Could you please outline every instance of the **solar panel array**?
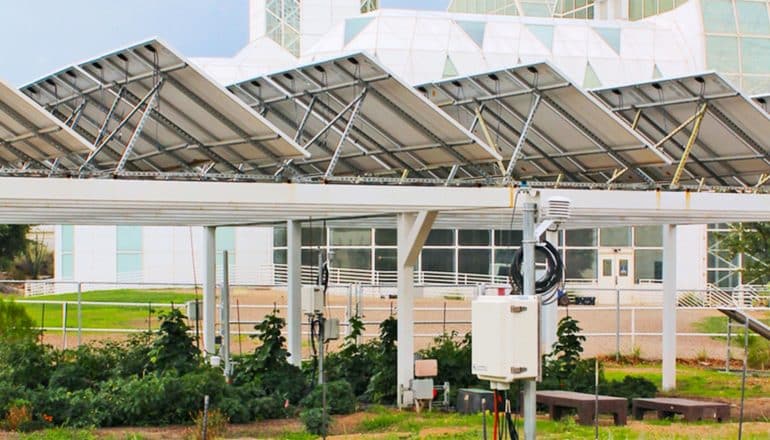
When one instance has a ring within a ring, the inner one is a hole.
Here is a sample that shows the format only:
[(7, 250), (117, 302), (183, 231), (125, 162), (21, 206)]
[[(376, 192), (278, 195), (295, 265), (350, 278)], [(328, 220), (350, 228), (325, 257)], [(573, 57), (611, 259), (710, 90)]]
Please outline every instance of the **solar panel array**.
[(711, 73), (584, 92), (548, 63), (530, 64), (410, 87), (365, 53), (352, 54), (269, 74), (223, 88), (161, 41), (151, 40), (64, 69), (22, 88), (24, 95), (0, 83), (0, 175), (26, 175), (203, 180), (264, 180), (308, 182), (403, 183), (430, 185), (505, 185), (528, 180), (534, 186), (579, 186), (642, 189), (678, 186), (759, 190), (770, 180), (770, 118), (765, 97), (746, 98), (718, 75)]

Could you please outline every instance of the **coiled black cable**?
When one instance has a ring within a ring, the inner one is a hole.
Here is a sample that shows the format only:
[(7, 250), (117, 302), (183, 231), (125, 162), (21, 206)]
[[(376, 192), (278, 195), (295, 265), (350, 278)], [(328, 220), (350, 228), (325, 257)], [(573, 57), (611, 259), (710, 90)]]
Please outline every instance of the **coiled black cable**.
[[(563, 276), (563, 271), (564, 267), (560, 252), (549, 241), (544, 241), (535, 245), (535, 253), (544, 255), (546, 260), (546, 274), (535, 281), (535, 293), (540, 294), (549, 292), (561, 283)], [(519, 292), (523, 292), (523, 277), (521, 272), (521, 268), (523, 261), (523, 249), (520, 248), (516, 253), (509, 268), (509, 280), (514, 290)]]

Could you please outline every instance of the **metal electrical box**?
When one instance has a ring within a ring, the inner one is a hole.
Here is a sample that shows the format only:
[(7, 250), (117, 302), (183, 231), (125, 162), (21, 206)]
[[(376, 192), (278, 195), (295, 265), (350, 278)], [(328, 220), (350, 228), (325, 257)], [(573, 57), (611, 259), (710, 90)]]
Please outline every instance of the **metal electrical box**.
[(301, 292), (301, 301), (303, 314), (315, 314), (323, 311), (324, 305), (323, 288), (319, 286), (303, 286)]
[(329, 318), (325, 320), (324, 327), (324, 341), (339, 340), (339, 327), (340, 329), (339, 319), (335, 318)]
[(497, 383), (509, 383), (515, 380), (539, 378), (540, 363), (539, 298), (530, 296), (479, 296), (472, 304), (472, 372), (481, 379)]

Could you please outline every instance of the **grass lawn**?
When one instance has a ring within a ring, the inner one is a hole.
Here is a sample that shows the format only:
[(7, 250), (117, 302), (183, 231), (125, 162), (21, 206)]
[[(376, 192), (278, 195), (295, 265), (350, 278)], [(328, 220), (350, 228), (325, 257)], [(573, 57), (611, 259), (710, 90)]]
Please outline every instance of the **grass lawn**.
[[(735, 399), (740, 398), (740, 388), (741, 378), (739, 374), (681, 365), (677, 365), (677, 388), (674, 394), (680, 397), (695, 397)], [(605, 379), (621, 380), (627, 375), (641, 376), (653, 382), (660, 388), (662, 383), (661, 363), (651, 363), (642, 365), (628, 366), (605, 364)], [(770, 396), (770, 376), (750, 373), (747, 377), (746, 398)]]
[[(82, 292), (82, 301), (93, 302), (141, 303), (148, 304), (143, 306), (87, 305), (82, 305), (82, 320), (84, 329), (147, 329), (149, 315), (154, 329), (158, 327), (157, 313), (166, 309), (151, 304), (177, 304), (181, 306), (187, 301), (195, 299), (194, 293), (171, 290), (147, 290), (122, 289), (118, 290)], [(38, 326), (47, 327), (61, 327), (63, 322), (62, 304), (23, 304), (29, 314)], [(61, 294), (32, 297), (23, 299), (33, 301), (77, 301), (77, 293)], [(68, 304), (67, 309), (67, 328), (78, 328), (77, 304)]]
[[(390, 408), (374, 407), (365, 412), (346, 416), (335, 416), (333, 420), (332, 433), (340, 436), (328, 438), (363, 439), (482, 439), (482, 415), (463, 415), (437, 412), (417, 414), (410, 411), (398, 411)], [(610, 426), (610, 418), (601, 420), (598, 438), (620, 440), (697, 439), (701, 440), (737, 438), (737, 423), (716, 424), (712, 423), (686, 423), (678, 421), (629, 421), (629, 425), (622, 427)], [(119, 435), (107, 430), (99, 431), (52, 430), (20, 436), (23, 440), (96, 439), (141, 439), (178, 438), (179, 428), (169, 428), (168, 432), (164, 432), (164, 428), (147, 430), (138, 427), (136, 430), (125, 430)], [(247, 425), (231, 425), (226, 438), (267, 438), (297, 440), (312, 440), (320, 437), (306, 433), (294, 420), (265, 422)], [(570, 440), (594, 438), (594, 427), (577, 425), (573, 419), (568, 417), (558, 422), (548, 421), (541, 417), (537, 424), (538, 439)], [(770, 434), (770, 423), (752, 422), (744, 425), (744, 439), (766, 440)], [(490, 415), (487, 419), (488, 438), (492, 437)], [(520, 419), (518, 425), (519, 434), (524, 438)]]
[[(697, 331), (704, 333), (708, 333), (723, 334), (727, 332), (727, 326), (728, 318), (725, 316), (715, 316), (711, 317), (708, 317), (694, 324)], [(759, 314), (753, 313), (750, 315), (754, 317), (759, 317), (760, 321), (770, 325), (770, 313)], [(743, 330), (740, 325), (736, 323), (733, 327), (734, 335), (743, 335)], [(719, 338), (723, 340), (726, 338)]]

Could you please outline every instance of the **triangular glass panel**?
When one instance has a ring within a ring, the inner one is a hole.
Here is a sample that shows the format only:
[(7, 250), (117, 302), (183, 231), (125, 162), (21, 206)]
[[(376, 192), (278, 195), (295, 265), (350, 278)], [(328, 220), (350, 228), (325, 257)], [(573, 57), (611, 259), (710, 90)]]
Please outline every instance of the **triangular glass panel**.
[(457, 25), (461, 27), (470, 38), (481, 48), (483, 48), (485, 31), (486, 27), (486, 22), (472, 21), (456, 21)]
[(586, 89), (591, 89), (601, 87), (601, 82), (593, 67), (592, 67), (590, 63), (587, 63), (584, 75), (583, 88)]
[(554, 25), (540, 25), (528, 24), (526, 26), (529, 31), (545, 46), (550, 50), (552, 50), (553, 42)]
[(373, 21), (373, 17), (362, 17), (360, 18), (355, 18), (347, 19), (345, 23), (345, 27), (344, 44), (346, 45), (362, 32), (367, 25)]
[(609, 28), (595, 27), (594, 30), (617, 54), (620, 54), (621, 40), (621, 32), (619, 28)]
[(456, 66), (447, 54), (443, 71), (442, 78), (446, 78), (455, 77), (459, 75), (459, 73)]

